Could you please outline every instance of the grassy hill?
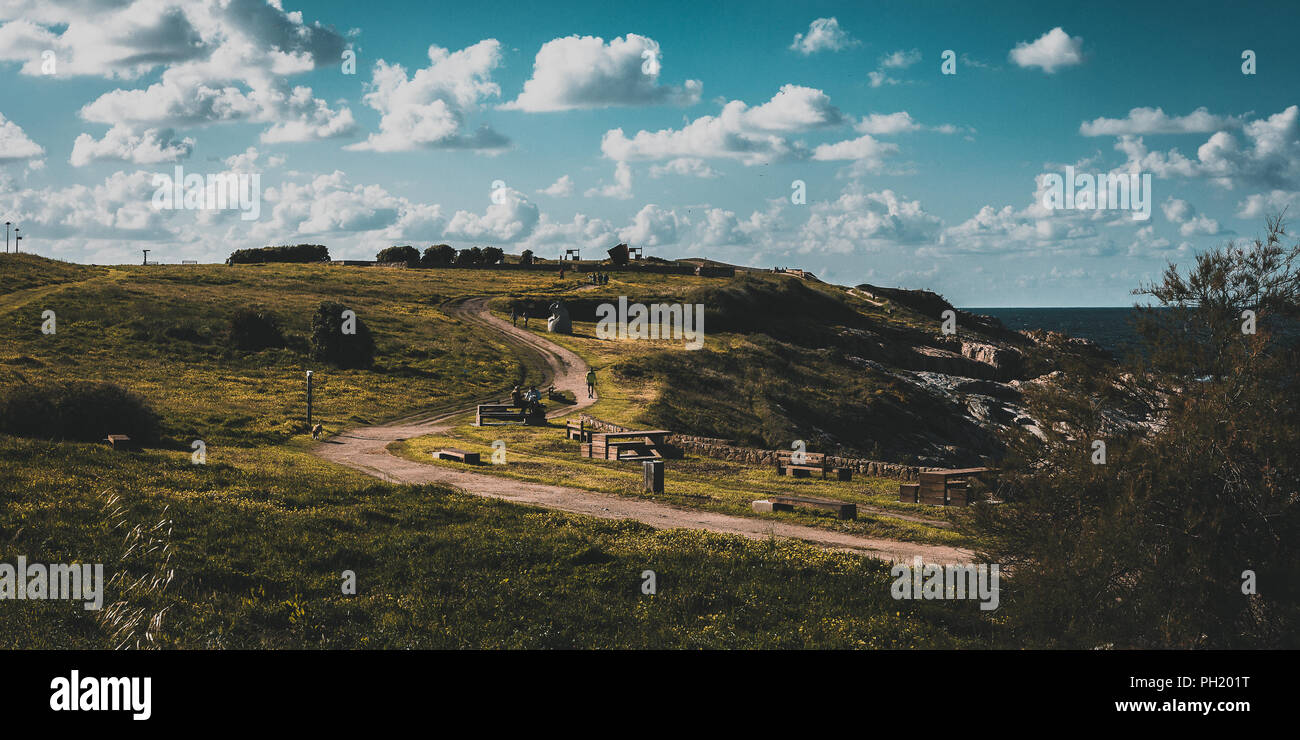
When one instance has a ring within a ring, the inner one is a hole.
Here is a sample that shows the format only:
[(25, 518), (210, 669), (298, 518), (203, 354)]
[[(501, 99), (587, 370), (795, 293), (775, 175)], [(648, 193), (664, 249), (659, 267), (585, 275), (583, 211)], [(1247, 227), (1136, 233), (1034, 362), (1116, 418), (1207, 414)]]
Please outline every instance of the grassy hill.
[[(663, 342), (597, 342), (584, 322), (566, 342), (619, 379), (595, 413), (623, 423), (661, 420), (677, 429), (764, 442), (826, 428), (826, 439), (866, 445), (872, 434), (852, 437), (853, 413), (903, 393), (884, 376), (864, 375), (852, 394), (872, 403), (848, 407), (839, 421), (824, 412), (840, 401), (853, 367), (815, 344), (849, 326), (924, 334), (928, 319), (903, 308), (880, 307), (833, 286), (785, 287), (789, 278), (760, 276), (753, 281), (620, 273), (597, 291), (541, 272), (378, 269), (313, 265), (88, 267), (23, 256), (0, 258), (0, 392), (24, 384), (78, 380), (115, 382), (147, 399), (162, 421), (162, 446), (137, 453), (114, 453), (102, 445), (0, 436), (0, 562), (25, 554), (30, 562), (102, 562), (126, 575), (109, 586), (110, 612), (89, 612), (62, 602), (8, 602), (0, 615), (0, 647), (656, 647), (940, 647), (997, 645), (998, 629), (973, 603), (896, 602), (888, 596), (888, 569), (878, 562), (786, 541), (765, 542), (611, 522), (490, 501), (434, 486), (397, 486), (324, 463), (305, 452), (304, 370), (317, 373), (316, 416), (330, 431), (458, 402), (527, 380), (533, 370), (490, 336), (447, 313), (447, 301), (467, 295), (497, 295), (501, 301), (565, 299), (579, 316), (593, 300), (611, 298), (701, 300), (709, 305), (707, 348), (693, 353)], [(327, 299), (352, 307), (376, 336), (376, 364), (368, 370), (339, 370), (309, 358), (309, 314)], [(792, 320), (772, 329), (743, 323), (754, 291), (765, 287), (822, 311), (808, 326)], [(283, 346), (243, 352), (231, 344), (231, 317), (251, 306), (278, 316), (285, 334)], [(897, 520), (870, 531), (942, 541), (947, 535)], [(721, 473), (701, 460), (692, 476), (701, 492)], [(743, 486), (714, 492), (724, 508), (748, 495)], [(207, 465), (191, 465), (190, 441), (207, 442)], [(641, 594), (641, 572), (657, 572), (658, 594)], [(340, 593), (343, 570), (357, 573), (357, 596)], [(57, 334), (41, 334), (41, 313), (57, 312)], [(883, 503), (869, 490), (862, 501)], [(148, 547), (128, 548), (132, 536)]]

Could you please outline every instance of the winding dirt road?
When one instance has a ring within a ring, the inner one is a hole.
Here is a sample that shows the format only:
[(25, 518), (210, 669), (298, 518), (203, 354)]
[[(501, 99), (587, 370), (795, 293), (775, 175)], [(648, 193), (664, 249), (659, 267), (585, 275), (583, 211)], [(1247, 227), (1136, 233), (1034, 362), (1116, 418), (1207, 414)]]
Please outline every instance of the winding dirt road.
[[(381, 425), (349, 429), (312, 447), (313, 454), (394, 483), (434, 483), (451, 485), (472, 494), (607, 519), (633, 519), (661, 529), (685, 527), (760, 539), (773, 536), (799, 539), (823, 547), (863, 554), (891, 561), (910, 560), (916, 555), (935, 563), (970, 563), (972, 553), (958, 548), (865, 537), (796, 524), (681, 508), (658, 502), (566, 487), (525, 482), (416, 462), (390, 454), (386, 446), (392, 442), (444, 431), (451, 426), (450, 419), (474, 407), (468, 403), (455, 409), (414, 416)], [(547, 418), (566, 416), (589, 406), (597, 399), (586, 399), (585, 377), (588, 367), (575, 353), (489, 314), (486, 298), (476, 298), (445, 306), (451, 315), (497, 332), (508, 345), (547, 366), (547, 384), (573, 392), (579, 403), (553, 410)]]

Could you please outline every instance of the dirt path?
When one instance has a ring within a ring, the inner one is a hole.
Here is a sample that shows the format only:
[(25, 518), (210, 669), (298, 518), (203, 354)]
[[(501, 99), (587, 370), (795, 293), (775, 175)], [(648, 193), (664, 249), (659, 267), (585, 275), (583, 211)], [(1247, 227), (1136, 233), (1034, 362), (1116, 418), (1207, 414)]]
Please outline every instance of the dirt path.
[[(339, 463), (391, 482), (448, 484), (477, 495), (608, 519), (634, 519), (660, 529), (683, 527), (744, 536), (749, 538), (790, 537), (837, 550), (852, 551), (891, 561), (908, 560), (918, 555), (928, 562), (951, 563), (971, 561), (971, 553), (958, 548), (905, 542), (859, 536), (790, 523), (681, 508), (658, 502), (559, 486), (531, 483), (419, 463), (392, 455), (386, 448), (392, 442), (444, 431), (451, 426), (450, 419), (464, 413), (464, 408), (455, 411), (411, 417), (382, 425), (350, 429), (315, 446), (313, 452), (324, 459)], [(586, 364), (574, 353), (489, 314), (485, 299), (479, 298), (448, 307), (450, 313), (466, 321), (482, 325), (500, 333), (507, 343), (546, 362), (549, 378), (558, 390), (573, 391), (579, 403), (553, 410), (547, 418), (561, 417), (590, 406), (596, 399), (586, 399)]]

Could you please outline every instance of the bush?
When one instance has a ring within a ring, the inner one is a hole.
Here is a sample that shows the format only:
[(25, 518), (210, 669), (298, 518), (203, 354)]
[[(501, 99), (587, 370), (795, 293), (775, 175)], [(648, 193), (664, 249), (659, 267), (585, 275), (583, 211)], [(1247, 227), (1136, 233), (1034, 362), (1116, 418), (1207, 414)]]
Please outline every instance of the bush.
[(420, 263), (421, 255), (413, 246), (395, 246), (383, 249), (376, 255), (376, 260), (381, 263), (404, 263), (411, 267), (415, 267)]
[(341, 368), (367, 368), (373, 365), (375, 343), (368, 328), (358, 315), (355, 319), (355, 334), (343, 334), (343, 313), (349, 308), (337, 302), (327, 301), (319, 305), (311, 320), (311, 346), (313, 358), (331, 363)]
[(467, 249), (460, 250), (456, 255), (455, 264), (461, 266), (469, 266), (478, 265), (483, 262), (483, 250), (477, 246)]
[(229, 265), (240, 264), (273, 263), (308, 263), (329, 261), (330, 257), (326, 245), (300, 244), (296, 245), (270, 246), (260, 248), (235, 250), (225, 263)]
[(504, 252), (500, 248), (494, 247), (488, 247), (483, 249), (482, 254), (482, 264), (489, 265), (495, 265), (501, 262), (504, 258)]
[(144, 399), (120, 386), (110, 383), (77, 381), (39, 385), (23, 384), (0, 391), (0, 432), (21, 436), (61, 440), (100, 441), (110, 434), (126, 434), (137, 444), (150, 444), (157, 441), (159, 434), (159, 422), (156, 414)]
[(260, 309), (249, 308), (238, 310), (231, 319), (230, 334), (231, 343), (236, 349), (244, 351), (258, 351), (269, 348), (285, 346), (285, 341), (279, 319), (275, 315)]
[(532, 265), (534, 261), (534, 253), (530, 249), (526, 249), (521, 253), (520, 260), (520, 265)]
[(426, 267), (443, 266), (452, 264), (456, 257), (456, 250), (449, 245), (445, 244), (440, 244), (426, 248), (421, 259), (421, 265)]

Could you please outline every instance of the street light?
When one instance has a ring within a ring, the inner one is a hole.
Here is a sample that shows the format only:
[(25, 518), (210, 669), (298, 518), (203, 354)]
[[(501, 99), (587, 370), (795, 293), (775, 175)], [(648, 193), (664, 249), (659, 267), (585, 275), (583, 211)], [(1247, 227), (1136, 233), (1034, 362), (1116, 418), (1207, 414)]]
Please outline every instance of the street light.
[(11, 222), (5, 221), (6, 231), (6, 239), (5, 252), (8, 253), (9, 249), (9, 237), (10, 233), (9, 228), (11, 226)]
[(15, 237), (14, 249), (14, 253), (20, 253), (20, 247), (19, 243), (23, 237), (19, 236), (20, 228), (15, 227), (14, 231)]

